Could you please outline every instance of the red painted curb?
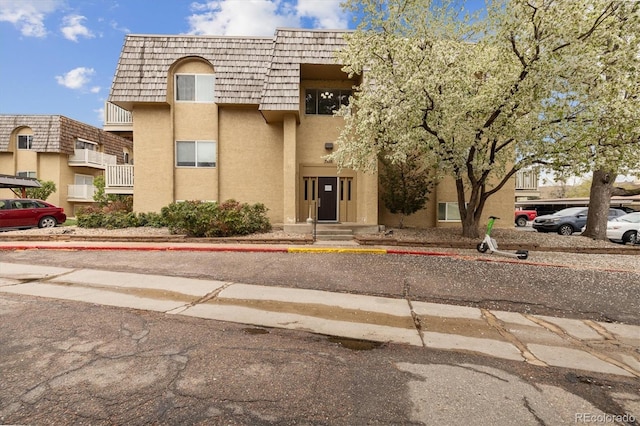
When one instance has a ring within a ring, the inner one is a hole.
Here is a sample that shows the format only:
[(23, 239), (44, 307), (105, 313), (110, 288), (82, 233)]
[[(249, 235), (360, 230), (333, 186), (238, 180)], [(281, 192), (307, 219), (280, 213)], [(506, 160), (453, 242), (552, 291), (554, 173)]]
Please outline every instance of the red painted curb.
[(55, 250), (78, 251), (165, 251), (224, 252), (287, 252), (287, 248), (257, 247), (226, 247), (222, 246), (218, 247), (180, 247), (172, 246), (162, 247), (154, 246), (140, 247), (118, 246), (52, 246), (30, 245), (16, 246), (0, 246), (0, 251), (23, 250)]

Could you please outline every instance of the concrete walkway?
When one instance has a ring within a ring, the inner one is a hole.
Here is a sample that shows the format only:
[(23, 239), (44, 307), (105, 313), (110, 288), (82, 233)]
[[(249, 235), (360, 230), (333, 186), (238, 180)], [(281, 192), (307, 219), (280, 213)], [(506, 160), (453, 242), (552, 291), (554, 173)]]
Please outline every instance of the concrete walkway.
[[(52, 298), (158, 312), (268, 327), (302, 330), (319, 334), (445, 350), (470, 352), (503, 359), (526, 362), (540, 366), (551, 366), (630, 377), (640, 377), (640, 326), (541, 316), (398, 299), (217, 281), (84, 269), (76, 269), (0, 262), (0, 293)], [(292, 249), (264, 246), (264, 250), (288, 251)]]

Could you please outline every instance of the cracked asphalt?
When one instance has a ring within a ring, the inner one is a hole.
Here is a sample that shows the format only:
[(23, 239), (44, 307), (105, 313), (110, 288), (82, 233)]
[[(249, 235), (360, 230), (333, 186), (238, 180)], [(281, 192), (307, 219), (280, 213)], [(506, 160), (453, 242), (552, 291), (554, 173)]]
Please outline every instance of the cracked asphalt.
[[(369, 350), (352, 350), (349, 341), (295, 331), (263, 328), (158, 313), (23, 296), (4, 295), (0, 297), (0, 424), (251, 424), (434, 424), (453, 423), (511, 425), (580, 423), (579, 419), (600, 419), (589, 424), (611, 424), (611, 419), (623, 419), (619, 424), (639, 424), (640, 385), (636, 379), (603, 374), (586, 374), (563, 368), (542, 368), (524, 363), (459, 352), (418, 349), (401, 345), (364, 346)], [(7, 262), (142, 273), (396, 297), (411, 295), (411, 299), (572, 318), (640, 324), (640, 273), (600, 271), (506, 263), (492, 263), (449, 257), (342, 254), (271, 253), (107, 252), (33, 251), (0, 252), (1, 260)]]

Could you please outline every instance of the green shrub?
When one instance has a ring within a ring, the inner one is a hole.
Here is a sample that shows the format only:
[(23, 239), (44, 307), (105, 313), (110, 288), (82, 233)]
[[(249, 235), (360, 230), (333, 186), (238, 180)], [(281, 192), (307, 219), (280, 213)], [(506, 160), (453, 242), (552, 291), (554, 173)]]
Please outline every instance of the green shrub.
[(138, 226), (143, 227), (150, 227), (159, 228), (167, 226), (164, 220), (160, 214), (155, 212), (150, 212), (144, 213), (138, 213), (137, 219), (138, 221)]
[(240, 203), (234, 200), (228, 200), (220, 204), (213, 202), (189, 201), (170, 204), (162, 209), (161, 216), (172, 234), (183, 234), (194, 237), (226, 237), (236, 235), (245, 235), (258, 232), (266, 232), (271, 229), (271, 225), (266, 215), (267, 209), (263, 204), (250, 205), (245, 203)]
[(103, 228), (112, 229), (131, 228), (141, 226), (152, 226), (158, 228), (166, 226), (158, 213), (141, 213), (137, 214), (127, 210), (126, 205), (120, 205), (117, 201), (104, 207), (85, 207), (76, 215), (77, 225), (81, 228)]
[(115, 229), (144, 226), (157, 227), (168, 227), (172, 234), (183, 234), (193, 237), (225, 237), (237, 235), (246, 235), (258, 232), (266, 232), (272, 229), (266, 214), (268, 210), (262, 203), (251, 205), (233, 200), (228, 200), (222, 203), (194, 201), (176, 202), (162, 208), (160, 215), (154, 212), (137, 214), (130, 211), (126, 202), (113, 201), (103, 207), (95, 206), (83, 208), (77, 215), (77, 226), (85, 228), (100, 228)]

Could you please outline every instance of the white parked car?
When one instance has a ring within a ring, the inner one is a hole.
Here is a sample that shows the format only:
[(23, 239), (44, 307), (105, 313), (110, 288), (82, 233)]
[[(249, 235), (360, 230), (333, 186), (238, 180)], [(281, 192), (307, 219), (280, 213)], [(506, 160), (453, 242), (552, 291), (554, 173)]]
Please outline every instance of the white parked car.
[(608, 239), (614, 242), (620, 242), (624, 244), (629, 243), (634, 244), (639, 242), (640, 228), (640, 212), (633, 212), (608, 221), (606, 235)]

